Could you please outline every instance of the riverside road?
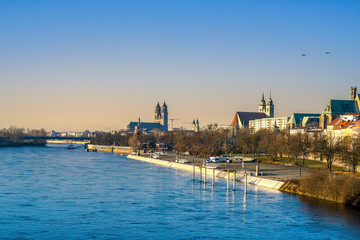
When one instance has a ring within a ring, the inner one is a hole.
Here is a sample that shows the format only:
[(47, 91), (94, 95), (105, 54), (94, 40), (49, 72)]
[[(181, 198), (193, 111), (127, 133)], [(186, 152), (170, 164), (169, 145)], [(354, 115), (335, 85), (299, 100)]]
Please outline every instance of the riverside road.
[[(278, 165), (263, 163), (259, 163), (259, 169), (260, 177), (263, 177), (269, 179), (277, 180), (281, 180), (298, 179), (300, 174), (299, 166)], [(257, 162), (245, 162), (243, 167), (242, 163), (219, 163), (219, 169), (241, 172), (248, 172), (250, 173), (255, 172), (256, 168)], [(190, 163), (194, 162), (197, 165), (201, 165), (205, 158), (200, 158), (189, 155), (180, 155), (180, 153), (177, 157), (179, 159), (184, 159), (189, 160)], [(176, 161), (176, 153), (168, 153), (164, 156), (160, 156), (160, 159), (174, 162)], [(302, 176), (310, 173), (312, 169), (301, 167), (301, 174)]]

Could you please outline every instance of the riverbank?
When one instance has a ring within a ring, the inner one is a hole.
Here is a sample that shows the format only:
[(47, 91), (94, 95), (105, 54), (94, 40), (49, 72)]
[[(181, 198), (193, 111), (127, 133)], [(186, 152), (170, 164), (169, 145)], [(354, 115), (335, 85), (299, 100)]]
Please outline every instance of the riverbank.
[[(345, 187), (340, 184), (335, 184), (332, 188), (328, 188), (329, 192), (323, 191), (321, 195), (316, 193), (324, 184), (334, 184), (334, 181), (326, 183), (322, 183), (318, 181), (318, 185), (314, 179), (308, 180), (307, 175), (312, 175), (312, 172), (307, 172), (307, 174), (300, 179), (307, 179), (307, 185), (316, 187), (312, 189), (301, 187), (299, 178), (288, 174), (299, 174), (299, 168), (292, 166), (274, 165), (261, 163), (261, 167), (260, 176), (254, 176), (257, 163), (246, 163), (245, 165), (234, 163), (230, 164), (226, 163), (218, 164), (218, 168), (214, 169), (209, 165), (205, 173), (205, 167), (201, 167), (204, 159), (197, 159), (192, 156), (181, 156), (169, 153), (169, 154), (159, 157), (162, 159), (155, 159), (147, 157), (148, 156), (127, 155), (128, 158), (136, 160), (150, 163), (181, 170), (191, 172), (195, 171), (197, 179), (201, 171), (203, 178), (206, 173), (211, 182), (212, 175), (217, 178), (227, 179), (228, 171), (230, 171), (229, 178), (232, 182), (234, 178), (233, 172), (236, 171), (236, 181), (241, 182), (245, 182), (244, 173), (248, 172), (247, 183), (262, 187), (269, 188), (297, 195), (301, 195), (341, 203), (350, 206), (354, 206), (358, 207), (360, 203), (360, 192), (355, 194), (341, 193), (341, 189)], [(91, 148), (104, 152), (116, 152), (116, 147), (110, 146), (91, 145)], [(178, 163), (175, 159), (184, 160), (189, 163)], [(300, 170), (302, 174), (306, 173), (306, 167)], [(336, 193), (330, 198), (328, 192)], [(119, 153), (123, 153), (121, 149)], [(335, 194), (339, 192), (339, 196)], [(120, 149), (124, 147), (117, 147)]]
[(46, 143), (40, 143), (24, 142), (20, 143), (8, 142), (0, 142), (0, 147), (42, 147), (46, 145)]
[(281, 186), (280, 190), (286, 192), (293, 194), (306, 196), (340, 203), (350, 206), (355, 207), (360, 207), (360, 180), (355, 178), (349, 177), (342, 175), (335, 174), (322, 171), (318, 171), (304, 177), (299, 180), (287, 181)]
[(98, 152), (96, 151), (103, 152), (117, 153), (124, 154), (131, 154), (132, 150), (131, 151), (131, 147), (119, 146), (113, 146), (99, 145), (89, 144), (85, 144), (85, 151), (93, 151)]
[[(358, 180), (343, 176), (336, 175), (321, 171), (310, 174), (300, 179), (294, 180), (279, 181), (256, 176), (248, 175), (246, 183), (258, 186), (278, 190), (292, 194), (305, 196), (339, 203), (354, 207), (360, 207), (360, 181)], [(195, 171), (197, 179), (201, 173), (203, 177), (205, 174), (211, 179), (213, 173), (216, 178), (227, 179), (228, 175), (228, 171), (219, 169), (214, 169), (209, 166), (205, 172), (205, 167), (197, 166), (194, 164), (185, 164), (164, 160), (156, 159), (133, 155), (128, 155), (127, 158), (159, 165), (166, 167), (192, 172)], [(245, 182), (244, 171), (237, 171), (236, 178), (236, 182)], [(231, 182), (234, 178), (233, 170), (229, 175)]]
[(90, 142), (88, 140), (84, 141), (76, 140), (47, 140), (47, 143), (52, 143), (56, 144), (60, 143), (67, 144), (80, 144), (84, 145)]
[[(195, 170), (195, 174), (199, 175), (200, 173), (205, 174), (205, 168), (201, 168), (201, 166), (190, 165), (188, 164), (183, 164), (169, 161), (150, 158), (140, 156), (132, 155), (127, 155), (128, 158), (140, 161), (146, 162), (163, 166), (176, 169), (192, 172)], [(279, 190), (284, 183), (284, 182), (253, 176), (248, 175), (247, 179), (247, 183), (263, 187)], [(206, 175), (212, 177), (213, 173), (216, 178), (227, 179), (228, 173), (227, 171), (211, 168), (207, 168)], [(244, 182), (245, 178), (244, 173), (246, 172), (241, 171), (236, 174), (236, 181), (240, 182)], [(229, 179), (233, 180), (235, 175), (231, 172), (229, 176)]]

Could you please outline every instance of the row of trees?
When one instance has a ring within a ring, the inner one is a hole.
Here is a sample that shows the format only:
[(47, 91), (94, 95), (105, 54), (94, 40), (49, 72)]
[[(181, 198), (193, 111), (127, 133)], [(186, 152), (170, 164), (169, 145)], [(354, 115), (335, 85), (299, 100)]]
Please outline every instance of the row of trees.
[[(47, 135), (45, 129), (39, 129), (41, 130), (35, 129), (29, 129), (25, 130), (25, 128), (18, 128), (14, 126), (10, 126), (9, 128), (4, 128), (0, 130), (0, 137), (2, 138), (2, 142), (7, 144), (11, 144), (20, 145), (25, 143), (24, 138), (26, 136), (45, 136)], [(30, 144), (35, 144), (39, 145), (47, 143), (46, 142), (46, 140), (32, 140), (26, 142)]]
[(274, 158), (278, 157), (281, 159), (284, 157), (297, 159), (301, 158), (304, 164), (307, 157), (317, 158), (321, 160), (326, 159), (328, 170), (332, 171), (332, 166), (335, 161), (340, 160), (348, 164), (355, 171), (360, 162), (360, 136), (348, 137), (342, 138), (336, 137), (330, 133), (325, 134), (321, 132), (313, 133), (307, 133), (292, 135), (285, 131), (283, 132), (271, 132), (266, 130), (262, 130), (254, 133), (247, 129), (243, 129), (236, 137), (235, 144), (238, 151), (245, 153), (249, 153), (265, 155)]
[(90, 143), (93, 144), (103, 145), (126, 146), (130, 146), (137, 150), (145, 143), (148, 145), (153, 145), (157, 143), (164, 143), (168, 145), (171, 150), (175, 143), (174, 137), (178, 131), (174, 132), (169, 132), (165, 133), (160, 131), (156, 131), (150, 134), (145, 134), (140, 132), (134, 133), (136, 134), (130, 133), (126, 134), (122, 133), (96, 133), (96, 135), (91, 138)]
[(311, 134), (307, 133), (294, 135), (290, 135), (287, 131), (276, 132), (265, 130), (254, 132), (250, 129), (239, 129), (235, 135), (228, 129), (219, 129), (216, 124), (210, 124), (205, 131), (195, 132), (190, 132), (183, 130), (179, 130), (165, 133), (161, 132), (155, 132), (151, 134), (147, 134), (139, 133), (123, 135), (119, 134), (100, 133), (90, 140), (92, 144), (131, 146), (135, 152), (145, 144), (148, 146), (157, 143), (165, 143), (169, 148), (181, 153), (186, 153), (205, 156), (213, 156), (234, 153), (250, 154), (256, 156), (266, 156), (274, 159), (278, 158), (282, 159), (286, 157), (289, 161), (291, 158), (300, 159), (305, 163), (305, 159), (310, 157), (322, 160), (326, 160), (328, 167), (331, 171), (334, 161), (340, 160), (346, 162), (354, 171), (360, 162), (360, 136), (341, 138), (336, 138), (331, 134), (315, 133)]

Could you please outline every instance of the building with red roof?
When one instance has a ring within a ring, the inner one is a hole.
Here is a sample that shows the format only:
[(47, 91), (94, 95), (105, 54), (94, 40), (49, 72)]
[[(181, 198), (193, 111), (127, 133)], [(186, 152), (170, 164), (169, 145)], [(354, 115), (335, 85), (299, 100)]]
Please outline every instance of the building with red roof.
[(341, 115), (328, 124), (327, 128), (327, 132), (332, 134), (336, 137), (351, 137), (356, 136), (360, 134), (360, 113), (356, 113), (358, 114), (347, 114)]

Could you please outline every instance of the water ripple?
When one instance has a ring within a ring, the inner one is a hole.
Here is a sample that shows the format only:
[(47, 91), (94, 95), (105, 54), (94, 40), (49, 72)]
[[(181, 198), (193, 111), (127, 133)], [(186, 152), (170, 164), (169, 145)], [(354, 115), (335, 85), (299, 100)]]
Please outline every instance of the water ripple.
[(121, 156), (105, 153), (92, 153), (77, 149), (71, 152), (64, 147), (50, 147), (46, 148), (0, 148), (0, 208), (0, 239), (227, 239), (360, 239), (360, 221), (359, 212), (347, 209), (339, 205), (328, 205), (277, 192), (263, 190), (249, 185), (246, 199), (244, 199), (242, 184), (238, 184), (238, 191), (226, 193), (226, 181), (218, 180), (214, 189), (208, 186), (191, 181), (191, 173), (171, 169), (127, 159)]

